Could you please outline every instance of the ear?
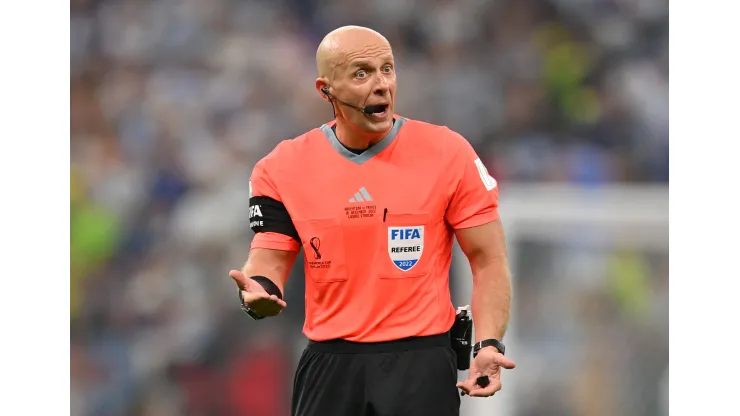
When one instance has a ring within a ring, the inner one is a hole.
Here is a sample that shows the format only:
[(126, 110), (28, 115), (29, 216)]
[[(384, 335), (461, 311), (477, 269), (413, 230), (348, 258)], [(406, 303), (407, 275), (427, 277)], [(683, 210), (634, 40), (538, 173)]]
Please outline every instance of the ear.
[(324, 78), (318, 78), (315, 83), (315, 87), (317, 91), (323, 100), (327, 102), (331, 102), (328, 96), (324, 90), (328, 91), (329, 85), (326, 79)]

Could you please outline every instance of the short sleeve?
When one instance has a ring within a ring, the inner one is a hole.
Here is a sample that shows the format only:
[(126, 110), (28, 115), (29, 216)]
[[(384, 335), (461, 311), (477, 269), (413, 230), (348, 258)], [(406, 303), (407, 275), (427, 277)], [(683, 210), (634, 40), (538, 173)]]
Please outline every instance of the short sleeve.
[(299, 236), (287, 209), (282, 201), (275, 185), (268, 172), (266, 159), (261, 159), (254, 168), (249, 183), (250, 206), (249, 210), (250, 228), (255, 232), (255, 236), (251, 244), (251, 248), (263, 248), (287, 251), (299, 251), (301, 247)]
[(445, 218), (452, 228), (457, 229), (468, 228), (486, 224), (499, 218), (498, 207), (498, 188), (496, 180), (489, 174), (487, 169), (467, 140), (458, 134), (453, 132), (460, 149), (457, 153), (457, 157), (453, 162), (454, 169), (458, 171), (456, 184), (449, 203)]

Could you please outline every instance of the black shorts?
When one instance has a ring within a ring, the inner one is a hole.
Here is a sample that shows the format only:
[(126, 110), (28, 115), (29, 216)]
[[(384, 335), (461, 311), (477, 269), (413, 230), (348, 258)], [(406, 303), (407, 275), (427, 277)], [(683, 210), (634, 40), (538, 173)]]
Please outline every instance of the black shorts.
[(456, 356), (450, 345), (449, 333), (427, 337), (419, 337), (380, 343), (356, 343), (339, 340), (320, 342), (311, 341), (301, 357), (295, 376), (292, 403), (292, 416), (459, 416), (460, 394), (456, 386), (457, 379)]

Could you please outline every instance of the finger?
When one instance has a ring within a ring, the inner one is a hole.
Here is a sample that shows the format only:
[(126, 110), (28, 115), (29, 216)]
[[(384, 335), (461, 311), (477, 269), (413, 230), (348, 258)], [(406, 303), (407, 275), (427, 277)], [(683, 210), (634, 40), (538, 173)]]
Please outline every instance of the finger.
[(269, 295), (267, 293), (259, 292), (249, 292), (242, 289), (242, 295), (245, 303), (251, 307), (257, 302), (262, 300), (269, 299)]
[(500, 390), (501, 390), (502, 386), (500, 380), (496, 379), (492, 379), (488, 378), (490, 379), (490, 383), (487, 387), (483, 388), (479, 387), (472, 389), (468, 394), (472, 397), (488, 397), (493, 395)]
[(249, 292), (243, 291), (245, 298), (246, 302), (247, 295), (256, 302), (260, 302), (263, 305), (278, 305), (282, 307), (287, 306), (286, 302), (280, 299), (274, 295), (270, 295), (264, 292)]
[(273, 301), (279, 305), (283, 308), (285, 308), (287, 305), (285, 301), (279, 298), (275, 295), (272, 295), (268, 298)]
[(503, 355), (501, 354), (497, 354), (494, 359), (496, 364), (506, 369), (514, 369), (516, 366), (515, 362), (507, 358)]
[(458, 382), (456, 386), (461, 389), (462, 389), (461, 396), (465, 396), (464, 395), (481, 388), (481, 386), (477, 385), (477, 380), (481, 377), (475, 377), (471, 375), (469, 378), (461, 382)]
[(237, 284), (239, 288), (243, 290), (246, 288), (247, 284), (247, 280), (243, 273), (240, 271), (234, 270), (229, 271), (229, 275)]
[(456, 387), (461, 389), (466, 393), (470, 392), (476, 388), (475, 382), (475, 378), (469, 378), (465, 380), (457, 383)]

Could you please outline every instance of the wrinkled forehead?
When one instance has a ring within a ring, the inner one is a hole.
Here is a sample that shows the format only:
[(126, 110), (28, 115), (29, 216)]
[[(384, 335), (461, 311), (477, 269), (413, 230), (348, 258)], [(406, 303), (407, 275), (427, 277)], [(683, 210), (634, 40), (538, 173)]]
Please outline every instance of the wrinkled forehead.
[(335, 64), (335, 69), (347, 69), (351, 67), (362, 66), (378, 66), (389, 62), (392, 63), (394, 59), (392, 49), (389, 43), (383, 39), (356, 39), (341, 45), (337, 49), (337, 54)]

